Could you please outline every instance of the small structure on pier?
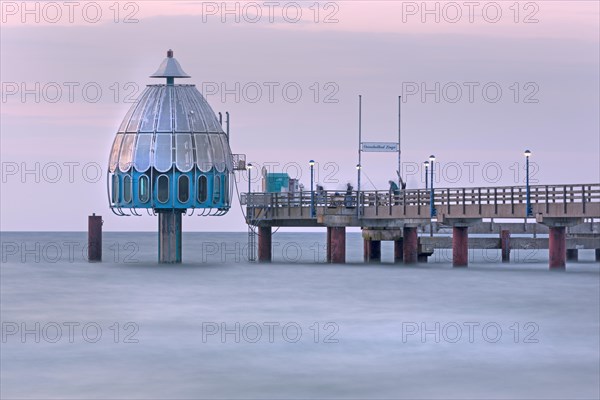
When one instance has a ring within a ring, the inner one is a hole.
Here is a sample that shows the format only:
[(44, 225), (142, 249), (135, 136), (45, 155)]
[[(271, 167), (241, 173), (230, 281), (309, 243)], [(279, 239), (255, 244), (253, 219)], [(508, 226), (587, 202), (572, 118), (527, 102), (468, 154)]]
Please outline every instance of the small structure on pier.
[(217, 117), (206, 100), (193, 84), (175, 84), (175, 79), (190, 78), (173, 56), (173, 50), (168, 50), (167, 56), (151, 78), (166, 78), (165, 84), (148, 85), (126, 114), (118, 130), (110, 153), (107, 188), (110, 208), (118, 215), (139, 215), (140, 208), (152, 215), (158, 214), (159, 226), (159, 263), (181, 263), (181, 248), (182, 214), (199, 210), (199, 215), (223, 215), (230, 209), (233, 171), (243, 162), (243, 157), (232, 155), (229, 143), (229, 116), (227, 112), (226, 131), (222, 128), (222, 119)]

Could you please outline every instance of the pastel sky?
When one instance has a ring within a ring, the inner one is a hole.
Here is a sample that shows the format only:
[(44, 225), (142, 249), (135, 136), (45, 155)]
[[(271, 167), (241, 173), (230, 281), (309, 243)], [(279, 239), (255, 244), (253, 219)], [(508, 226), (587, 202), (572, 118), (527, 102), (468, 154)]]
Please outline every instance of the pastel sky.
[[(521, 185), (524, 178), (524, 149), (533, 151), (535, 183), (547, 184), (600, 182), (599, 67), (599, 2), (593, 1), (404, 2), (400, 1), (274, 2), (226, 2), (198, 2), (194, 1), (78, 2), (70, 10), (63, 2), (2, 2), (1, 49), (1, 230), (86, 230), (89, 213), (103, 214), (107, 231), (157, 230), (156, 217), (114, 217), (108, 207), (105, 179), (109, 152), (116, 130), (131, 104), (127, 100), (157, 80), (149, 78), (170, 48), (190, 78), (181, 83), (196, 83), (216, 112), (231, 112), (231, 145), (234, 153), (245, 153), (250, 161), (298, 176), (308, 186), (308, 159), (317, 160), (318, 181), (331, 190), (356, 182), (358, 94), (363, 96), (363, 140), (368, 141), (396, 141), (398, 128), (397, 99), (402, 94), (402, 169), (410, 188), (423, 187), (421, 164), (431, 153), (439, 159), (439, 187)], [(387, 181), (397, 175), (395, 155), (368, 153), (364, 157), (364, 189), (387, 188)], [(228, 215), (218, 218), (189, 217), (184, 220), (184, 231), (240, 231), (246, 229), (237, 201)], [(240, 190), (247, 190), (246, 174), (239, 177)]]

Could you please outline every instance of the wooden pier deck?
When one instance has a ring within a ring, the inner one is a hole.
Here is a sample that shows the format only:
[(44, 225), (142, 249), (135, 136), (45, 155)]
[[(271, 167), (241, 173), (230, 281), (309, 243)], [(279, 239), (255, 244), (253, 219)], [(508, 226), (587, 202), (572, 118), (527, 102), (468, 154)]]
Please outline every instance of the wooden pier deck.
[[(482, 230), (484, 219), (492, 219), (491, 225), (502, 226), (504, 220), (527, 219), (527, 188), (523, 186), (503, 187), (443, 188), (431, 190), (419, 189), (402, 190), (395, 193), (388, 191), (358, 191), (344, 192), (332, 191), (285, 193), (247, 193), (242, 195), (242, 202), (247, 208), (247, 223), (259, 228), (259, 261), (270, 261), (270, 236), (272, 227), (325, 227), (328, 231), (328, 262), (345, 262), (345, 227), (361, 227), (365, 241), (365, 259), (369, 261), (380, 256), (380, 240), (395, 240), (396, 259), (405, 263), (414, 263), (428, 252), (432, 239), (418, 238), (418, 229), (452, 227), (452, 238), (441, 240), (451, 241), (453, 250), (453, 265), (458, 266), (467, 266), (468, 228), (474, 233)], [(532, 212), (529, 218), (534, 218), (540, 228), (532, 228), (549, 235), (538, 243), (547, 246), (550, 252), (550, 267), (564, 269), (567, 249), (596, 248), (596, 258), (600, 260), (600, 237), (595, 219), (600, 219), (600, 183), (590, 184), (539, 185), (530, 186), (529, 204)], [(507, 235), (519, 233), (516, 226), (525, 224), (513, 224), (513, 229), (497, 229), (497, 233)], [(577, 238), (571, 233), (568, 241), (566, 228), (579, 232)], [(433, 197), (433, 214), (431, 201)]]

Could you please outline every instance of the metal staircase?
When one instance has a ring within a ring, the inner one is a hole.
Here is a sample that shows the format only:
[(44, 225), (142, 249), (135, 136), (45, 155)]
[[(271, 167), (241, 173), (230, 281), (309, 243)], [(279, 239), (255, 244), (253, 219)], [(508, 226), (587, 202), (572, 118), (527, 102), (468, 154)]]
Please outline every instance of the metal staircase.
[(255, 228), (250, 225), (248, 225), (248, 261), (252, 262), (256, 261), (256, 236), (257, 234)]

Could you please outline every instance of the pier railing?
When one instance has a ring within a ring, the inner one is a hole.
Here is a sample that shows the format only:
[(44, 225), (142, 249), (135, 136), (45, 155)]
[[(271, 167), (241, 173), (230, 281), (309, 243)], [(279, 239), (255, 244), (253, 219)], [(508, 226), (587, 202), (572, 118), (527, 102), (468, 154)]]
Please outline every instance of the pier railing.
[[(306, 219), (315, 218), (320, 215), (354, 214), (362, 218), (430, 218), (431, 191), (423, 189), (409, 189), (396, 191), (335, 191), (327, 190), (311, 192), (307, 191), (292, 193), (254, 193), (242, 195), (242, 203), (249, 207), (249, 219)], [(433, 190), (434, 209), (436, 213), (459, 218), (509, 218), (524, 217), (526, 213), (527, 190), (525, 186), (508, 186), (504, 187), (444, 188)], [(530, 202), (534, 216), (539, 213), (547, 216), (566, 217), (583, 217), (600, 218), (600, 183), (593, 184), (541, 185), (530, 186)]]

